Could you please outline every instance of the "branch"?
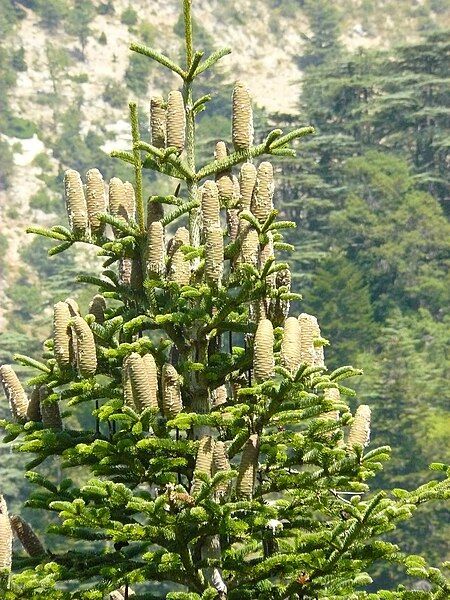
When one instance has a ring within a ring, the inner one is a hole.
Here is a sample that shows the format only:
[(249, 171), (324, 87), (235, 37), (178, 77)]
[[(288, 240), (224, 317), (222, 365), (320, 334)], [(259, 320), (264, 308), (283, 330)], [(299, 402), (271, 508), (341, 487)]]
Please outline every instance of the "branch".
[(127, 151), (114, 150), (110, 152), (110, 156), (113, 158), (118, 158), (130, 164), (134, 165), (134, 157), (132, 153)]
[(223, 57), (231, 53), (231, 48), (225, 47), (210, 55), (204, 62), (199, 65), (194, 74), (194, 78), (206, 70), (211, 67)]
[(195, 76), (195, 72), (204, 53), (200, 51), (197, 51), (194, 56), (192, 63), (185, 77), (185, 81), (192, 81)]
[(195, 180), (195, 175), (183, 161), (179, 157), (174, 155), (170, 152), (167, 151), (171, 149), (162, 150), (145, 142), (140, 141), (136, 145), (138, 149), (143, 150), (154, 156), (158, 159), (163, 162), (167, 162), (177, 169), (186, 179)]
[(266, 139), (263, 143), (253, 147), (235, 152), (223, 159), (216, 160), (206, 165), (197, 172), (196, 176), (198, 181), (213, 174), (230, 169), (231, 167), (244, 161), (265, 154), (295, 156), (295, 151), (291, 148), (285, 146), (295, 139), (300, 138), (315, 132), (313, 127), (309, 126), (297, 129), (283, 136), (280, 136), (280, 130), (275, 130), (269, 133)]
[(143, 55), (147, 56), (151, 58), (173, 71), (179, 75), (184, 79), (186, 75), (185, 71), (179, 66), (169, 58), (155, 50), (149, 47), (136, 43), (131, 43), (130, 48), (131, 50)]

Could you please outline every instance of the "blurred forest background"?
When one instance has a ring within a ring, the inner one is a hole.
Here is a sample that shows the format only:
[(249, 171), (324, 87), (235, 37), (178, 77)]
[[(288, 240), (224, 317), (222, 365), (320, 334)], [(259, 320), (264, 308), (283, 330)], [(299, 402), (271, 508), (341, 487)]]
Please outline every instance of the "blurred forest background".
[[(210, 109), (200, 115), (199, 142), (202, 159), (212, 155), (216, 139), (229, 140), (230, 93), (235, 78), (243, 78), (255, 95), (257, 137), (262, 139), (269, 129), (314, 124), (318, 134), (300, 144), (297, 159), (277, 161), (276, 205), (285, 218), (298, 222), (289, 239), (297, 247), (291, 258), (296, 288), (305, 298), (294, 310), (316, 313), (331, 345), (327, 352), (329, 368), (348, 363), (364, 369), (364, 376), (356, 382), (357, 402), (369, 402), (373, 409), (373, 445), (391, 444), (394, 458), (377, 482), (379, 486), (406, 488), (427, 481), (429, 462), (450, 462), (449, 347), (450, 184), (448, 178), (450, 135), (450, 2), (446, 0), (195, 0), (197, 46), (206, 51), (228, 44), (234, 51), (215, 75), (207, 77), (197, 93), (214, 92)], [(129, 41), (137, 39), (176, 57), (181, 51), (182, 30), (177, 0), (0, 0), (0, 363), (11, 361), (14, 351), (38, 357), (44, 340), (49, 336), (53, 303), (72, 294), (85, 312), (92, 293), (74, 280), (95, 258), (82, 252), (46, 257), (47, 241), (24, 234), (27, 224), (66, 224), (62, 182), (64, 169), (99, 168), (106, 177), (132, 178), (126, 167), (108, 157), (109, 150), (129, 146), (127, 101), (138, 98), (142, 115), (142, 137), (148, 138), (148, 96), (168, 91), (179, 83), (148, 59), (128, 52)], [(434, 562), (449, 560), (450, 514), (442, 505), (420, 513), (396, 535), (408, 551), (421, 553)], [(0, 488), (14, 511), (23, 503), (27, 487), (18, 467), (27, 461), (0, 446)], [(148, 178), (147, 193), (168, 193), (167, 184)], [(8, 410), (5, 399), (0, 406), (1, 417)], [(396, 573), (383, 573), (384, 579), (395, 578)]]

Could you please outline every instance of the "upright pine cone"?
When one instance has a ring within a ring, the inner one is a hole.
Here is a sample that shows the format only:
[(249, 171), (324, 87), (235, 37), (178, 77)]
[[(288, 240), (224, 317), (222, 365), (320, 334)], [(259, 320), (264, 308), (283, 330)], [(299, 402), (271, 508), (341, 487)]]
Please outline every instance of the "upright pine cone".
[(97, 218), (100, 213), (105, 213), (107, 209), (105, 187), (102, 175), (98, 169), (94, 168), (87, 171), (86, 176), (86, 199), (89, 224), (92, 232), (101, 235), (106, 225)]
[(4, 365), (0, 366), (0, 380), (3, 386), (5, 394), (8, 400), (13, 418), (17, 421), (23, 421), (27, 420), (27, 411), (29, 402), (25, 391), (11, 365)]
[(165, 267), (165, 262), (164, 258), (165, 254), (164, 241), (164, 229), (162, 224), (160, 221), (156, 221), (150, 224), (147, 234), (147, 251), (146, 268), (149, 275), (155, 275), (159, 276), (164, 273)]
[(3, 570), (11, 571), (12, 555), (12, 543), (13, 535), (9, 517), (6, 503), (2, 495), (0, 495), (0, 571)]
[(252, 499), (258, 466), (259, 448), (259, 437), (257, 434), (253, 434), (248, 439), (244, 447), (240, 463), (236, 485), (236, 490), (238, 497), (242, 497), (248, 499)]
[(236, 82), (232, 96), (232, 138), (235, 149), (238, 150), (248, 149), (253, 143), (253, 117), (251, 96), (246, 86), (241, 82)]
[(264, 161), (259, 166), (257, 172), (256, 186), (255, 187), (251, 202), (251, 211), (262, 224), (266, 220), (273, 208), (274, 181), (273, 172), (273, 167), (270, 162)]
[(164, 208), (161, 202), (153, 201), (150, 198), (147, 204), (147, 231), (152, 223), (156, 221), (160, 221), (164, 216)]
[(39, 399), (42, 418), (42, 423), (45, 428), (59, 430), (63, 430), (63, 424), (58, 402), (53, 402), (49, 403), (45, 401), (49, 395), (49, 389), (45, 386), (41, 386), (39, 389)]
[(162, 372), (162, 395), (163, 413), (166, 418), (171, 419), (175, 417), (183, 409), (181, 396), (180, 381), (179, 375), (173, 365), (167, 363), (163, 365)]
[(41, 422), (42, 418), (40, 407), (39, 387), (35, 386), (31, 393), (30, 399), (27, 410), (27, 416), (30, 421)]
[(239, 210), (234, 208), (226, 209), (227, 230), (230, 241), (233, 242), (235, 241), (238, 235), (239, 229), (239, 221), (240, 223), (239, 214)]
[(94, 296), (89, 305), (89, 309), (88, 310), (89, 314), (93, 314), (95, 317), (95, 322), (101, 324), (105, 322), (105, 316), (104, 312), (106, 309), (106, 302), (103, 296), (99, 294)]
[(74, 316), (71, 321), (71, 325), (77, 344), (77, 367), (80, 375), (84, 378), (92, 377), (96, 373), (97, 363), (96, 350), (94, 338), (92, 331), (86, 321), (80, 316)]
[(301, 360), (300, 333), (300, 327), (298, 319), (294, 317), (290, 317), (285, 320), (283, 338), (281, 346), (281, 361), (284, 367), (294, 374), (298, 370)]
[(240, 195), (240, 206), (241, 210), (250, 210), (252, 197), (253, 197), (254, 189), (256, 184), (257, 172), (255, 165), (248, 162), (243, 164), (241, 168), (239, 177)]
[(173, 239), (174, 249), (168, 268), (168, 279), (175, 282), (181, 286), (189, 284), (191, 272), (190, 261), (185, 260), (185, 256), (180, 248), (184, 245), (189, 245), (190, 241), (189, 232), (185, 227), (179, 227), (176, 232)]
[(316, 350), (314, 346), (314, 340), (320, 337), (320, 329), (318, 325), (317, 318), (314, 316), (303, 312), (298, 318), (300, 326), (301, 362), (311, 366), (324, 366), (317, 363), (316, 356)]
[(221, 227), (216, 226), (212, 226), (205, 229), (205, 274), (208, 281), (214, 285), (219, 286), (221, 283), (223, 273), (224, 257), (223, 234)]
[(367, 446), (370, 440), (371, 411), (369, 405), (360, 405), (356, 411), (353, 423), (350, 428), (347, 444), (351, 446), (358, 444), (363, 446)]
[[(336, 388), (326, 388), (324, 391), (324, 397), (327, 401), (332, 402), (338, 402), (340, 399), (340, 391)], [(323, 413), (322, 417), (335, 421), (339, 419), (339, 410), (331, 410)]]
[[(212, 474), (214, 475), (222, 471), (227, 471), (231, 469), (230, 464), (228, 458), (227, 451), (225, 445), (222, 441), (216, 441), (214, 448), (213, 455)], [(224, 494), (228, 491), (229, 485), (226, 481), (217, 487), (217, 492), (219, 496)]]
[(220, 209), (218, 188), (215, 182), (209, 180), (204, 183), (201, 192), (201, 210), (203, 225), (204, 230), (205, 228), (213, 226), (220, 226)]
[(158, 408), (157, 395), (157, 378), (156, 365), (152, 355), (147, 355), (146, 361), (137, 353), (133, 353), (128, 357), (127, 366), (130, 379), (134, 403), (136, 408), (140, 412), (149, 407), (154, 408)]
[(259, 237), (258, 233), (248, 222), (241, 219), (239, 225), (239, 232), (238, 236), (241, 244), (240, 252), (237, 259), (237, 264), (251, 264), (257, 267), (259, 256)]
[(123, 359), (122, 374), (122, 381), (124, 397), (124, 404), (132, 408), (135, 408), (135, 404), (133, 396), (133, 392), (131, 382), (129, 363), (130, 363), (130, 357), (128, 356)]
[(66, 302), (59, 302), (54, 305), (53, 322), (54, 353), (57, 362), (60, 368), (66, 368), (70, 366), (72, 359), (71, 336), (69, 327), (69, 323), (72, 317), (69, 306)]
[[(218, 190), (220, 203), (224, 206), (228, 206), (233, 200), (234, 186), (231, 170), (226, 170), (216, 174), (216, 182)], [(227, 149), (225, 144), (222, 140), (216, 143), (215, 155), (215, 159), (220, 160), (227, 157)]]
[(274, 340), (273, 326), (270, 320), (266, 319), (261, 319), (256, 330), (254, 341), (254, 357), (253, 361), (255, 378), (257, 383), (261, 383), (273, 376), (275, 363), (273, 350)]
[(45, 553), (45, 551), (39, 539), (29, 524), (18, 515), (12, 515), (10, 518), (10, 524), (14, 533), (20, 541), (27, 554), (32, 557), (39, 556)]
[(227, 390), (225, 385), (222, 385), (212, 390), (211, 395), (211, 404), (212, 408), (216, 408), (223, 404), (227, 402)]
[(70, 227), (74, 234), (85, 235), (87, 231), (88, 223), (88, 216), (86, 200), (80, 175), (77, 171), (70, 169), (65, 172), (65, 176), (64, 180), (65, 186), (66, 205), (69, 223)]
[[(212, 473), (212, 466), (214, 445), (214, 441), (211, 436), (205, 436), (201, 438), (197, 452), (195, 466), (194, 470), (198, 472), (206, 474), (211, 477)], [(196, 479), (195, 474), (190, 493), (193, 495), (197, 494), (200, 490), (202, 485), (202, 480)]]
[(183, 151), (185, 143), (186, 127), (186, 116), (184, 102), (181, 92), (177, 91), (171, 91), (168, 96), (167, 109), (167, 147), (176, 147), (179, 153)]
[(164, 101), (161, 96), (152, 96), (150, 102), (150, 123), (151, 139), (152, 145), (158, 148), (164, 148), (166, 143), (166, 110)]
[(148, 353), (143, 355), (142, 360), (144, 365), (145, 371), (147, 377), (149, 382), (150, 394), (150, 400), (148, 406), (154, 409), (158, 409), (158, 371), (156, 363), (154, 358), (152, 354)]
[[(289, 314), (290, 304), (289, 300), (283, 299), (278, 296), (276, 299), (271, 302), (270, 313), (272, 321), (275, 326), (281, 326)], [(281, 291), (290, 292), (291, 284), (291, 274), (289, 269), (284, 269), (277, 272), (275, 283), (276, 289)]]
[(109, 181), (109, 208), (112, 215), (117, 217), (121, 217), (128, 221), (130, 215), (128, 214), (127, 203), (125, 192), (124, 184), (121, 179), (114, 177)]
[(133, 185), (128, 181), (123, 184), (124, 188), (124, 192), (125, 208), (127, 216), (125, 220), (131, 220), (129, 219), (135, 220), (136, 203), (135, 200), (135, 193)]
[(69, 297), (67, 298), (66, 298), (64, 302), (66, 303), (69, 308), (70, 313), (71, 317), (80, 315), (80, 310), (78, 304), (75, 299)]
[(228, 155), (227, 147), (226, 146), (225, 142), (221, 141), (219, 141), (216, 143), (214, 155), (215, 160), (221, 160), (225, 159)]
[[(72, 366), (76, 367), (77, 361), (77, 341), (76, 337), (73, 333), (72, 328), (70, 328), (70, 361)], [(71, 317), (80, 316), (80, 312), (78, 304), (74, 298), (67, 297), (64, 302), (68, 305), (69, 311)]]

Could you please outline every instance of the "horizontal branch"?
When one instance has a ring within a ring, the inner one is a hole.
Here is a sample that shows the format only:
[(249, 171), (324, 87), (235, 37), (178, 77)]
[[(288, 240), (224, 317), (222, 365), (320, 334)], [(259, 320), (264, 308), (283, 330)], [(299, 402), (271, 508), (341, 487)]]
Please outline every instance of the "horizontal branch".
[(133, 154), (127, 151), (114, 150), (110, 152), (110, 156), (113, 158), (118, 158), (130, 164), (134, 165), (134, 158)]
[(211, 54), (204, 62), (199, 65), (194, 74), (194, 77), (199, 75), (207, 69), (211, 67), (223, 57), (231, 53), (231, 48), (225, 47)]
[(141, 141), (136, 145), (138, 149), (142, 150), (150, 154), (158, 159), (163, 162), (166, 162), (173, 166), (182, 175), (187, 179), (191, 180), (195, 180), (195, 175), (185, 163), (177, 156), (173, 154), (168, 152), (168, 148), (164, 151), (150, 144)]
[(136, 43), (131, 43), (130, 48), (131, 50), (148, 57), (153, 59), (158, 62), (162, 65), (178, 74), (185, 80), (186, 72), (178, 65), (169, 58), (152, 48)]
[(235, 152), (222, 159), (213, 161), (205, 166), (197, 172), (196, 177), (198, 181), (213, 174), (228, 170), (235, 165), (264, 154), (284, 156), (295, 156), (295, 151), (291, 148), (285, 148), (289, 143), (294, 140), (316, 132), (312, 126), (297, 129), (285, 135), (281, 135), (281, 130), (277, 129), (269, 133), (264, 142), (256, 146)]

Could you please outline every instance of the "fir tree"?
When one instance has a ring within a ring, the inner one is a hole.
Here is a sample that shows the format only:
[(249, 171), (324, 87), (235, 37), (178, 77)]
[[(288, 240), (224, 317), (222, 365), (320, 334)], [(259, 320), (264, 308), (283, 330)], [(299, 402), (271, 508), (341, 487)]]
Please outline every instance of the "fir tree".
[[(133, 43), (132, 49), (180, 75), (183, 87), (152, 103), (150, 142), (141, 139), (136, 103), (129, 104), (133, 147), (113, 154), (134, 168), (134, 185), (112, 177), (106, 199), (104, 179), (97, 169), (90, 169), (83, 181), (77, 170), (66, 171), (65, 185), (69, 227), (32, 228), (28, 230), (58, 241), (49, 254), (64, 252), (77, 242), (95, 246), (105, 261), (102, 276), (82, 275), (78, 279), (97, 288), (86, 315), (70, 297), (54, 305), (53, 338), (45, 342), (42, 362), (17, 354), (16, 362), (36, 369), (29, 398), (10, 364), (0, 367), (0, 376), (14, 419), (2, 423), (17, 451), (33, 454), (26, 476), (36, 487), (26, 505), (55, 515), (49, 533), (65, 537), (64, 548), (54, 546), (50, 535), (42, 545), (33, 530), (18, 516), (10, 517), (3, 497), (0, 503), (0, 562), (4, 600), (46, 598), (50, 600), (152, 598), (179, 600), (306, 599), (445, 599), (450, 586), (442, 573), (383, 538), (401, 521), (410, 517), (417, 505), (449, 495), (448, 480), (437, 480), (410, 492), (372, 493), (366, 481), (380, 469), (390, 450), (386, 446), (366, 452), (370, 431), (370, 408), (362, 403), (352, 417), (346, 399), (352, 392), (341, 381), (360, 373), (348, 365), (329, 372), (324, 365), (323, 340), (316, 317), (305, 313), (289, 316), (290, 303), (299, 298), (289, 290), (289, 266), (275, 259), (276, 251), (286, 248), (282, 235), (293, 223), (279, 220), (273, 204), (274, 182), (270, 156), (293, 156), (292, 142), (314, 132), (310, 126), (290, 131), (272, 130), (263, 142), (254, 146), (251, 96), (245, 85), (237, 81), (232, 96), (232, 143), (217, 142), (214, 159), (200, 167), (196, 163), (195, 125), (197, 113), (205, 108), (210, 97), (196, 97), (193, 81), (230, 51), (224, 48), (207, 57), (193, 47), (191, 0), (183, 0), (187, 60), (182, 66), (152, 48)], [(430, 591), (366, 591), (374, 564), (384, 560), (404, 567), (411, 576), (426, 580)], [(151, 169), (179, 181), (173, 196), (153, 195), (144, 203), (143, 169)], [(55, 456), (71, 478), (46, 477), (38, 467)], [(85, 405), (93, 415), (89, 427), (74, 429), (69, 418)], [(18, 537), (29, 557), (11, 556), (12, 534)], [(168, 584), (168, 592), (149, 589), (151, 581)], [(434, 469), (447, 473), (445, 465), (436, 464)]]

